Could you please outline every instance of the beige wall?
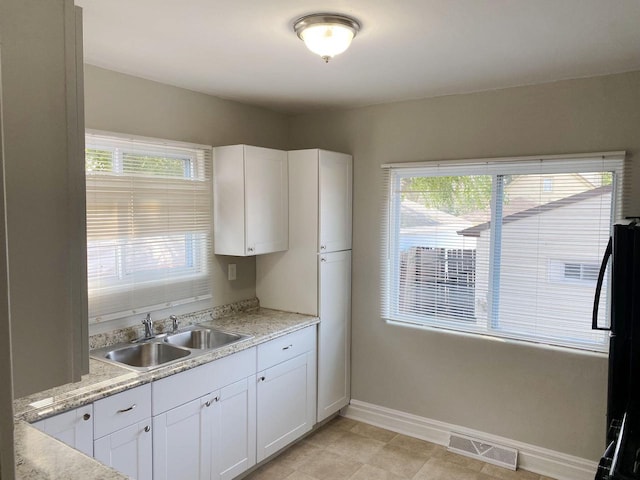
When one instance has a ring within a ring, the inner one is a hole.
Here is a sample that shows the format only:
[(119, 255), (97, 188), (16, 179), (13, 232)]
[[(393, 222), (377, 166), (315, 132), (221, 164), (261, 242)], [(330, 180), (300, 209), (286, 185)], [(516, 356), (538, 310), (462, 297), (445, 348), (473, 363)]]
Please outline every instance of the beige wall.
[[(216, 146), (242, 143), (274, 148), (287, 149), (288, 121), (285, 115), (191, 91), (114, 72), (85, 64), (85, 120), (86, 128), (183, 141)], [(216, 256), (214, 260), (213, 291), (213, 305), (220, 305), (255, 296), (255, 258)], [(235, 263), (237, 267), (237, 281), (227, 281), (227, 263)]]
[[(383, 105), (340, 112), (329, 112), (295, 116), (290, 121), (291, 148), (320, 147), (354, 154), (353, 328), (352, 391), (355, 399), (486, 432), (595, 460), (604, 448), (607, 362), (606, 358), (388, 325), (379, 318), (379, 284), (371, 279), (379, 279), (381, 179), (380, 164), (424, 160), (567, 153), (626, 149), (634, 163), (640, 148), (640, 72)], [(633, 196), (625, 211), (640, 214), (640, 167), (632, 171)]]

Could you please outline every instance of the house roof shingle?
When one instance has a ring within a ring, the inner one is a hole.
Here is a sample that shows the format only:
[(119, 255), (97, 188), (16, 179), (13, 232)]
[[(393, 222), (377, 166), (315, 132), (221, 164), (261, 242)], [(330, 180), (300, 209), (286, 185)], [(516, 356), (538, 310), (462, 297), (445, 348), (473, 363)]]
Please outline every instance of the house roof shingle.
[[(506, 224), (543, 213), (578, 202), (607, 193), (611, 192), (611, 185), (607, 185), (582, 192), (554, 201), (524, 210), (507, 216), (502, 219), (502, 225)], [(485, 222), (457, 232), (461, 236), (479, 237), (482, 232), (490, 228), (490, 222)]]

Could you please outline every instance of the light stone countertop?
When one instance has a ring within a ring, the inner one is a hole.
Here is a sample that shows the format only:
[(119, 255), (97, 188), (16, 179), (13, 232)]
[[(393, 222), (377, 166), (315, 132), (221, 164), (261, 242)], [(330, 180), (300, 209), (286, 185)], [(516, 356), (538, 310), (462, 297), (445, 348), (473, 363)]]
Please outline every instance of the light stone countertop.
[[(17, 479), (52, 479), (56, 478), (75, 479), (97, 478), (112, 479), (126, 478), (109, 468), (52, 438), (39, 432), (28, 424), (78, 407), (131, 388), (181, 372), (254, 346), (320, 322), (317, 317), (261, 308), (253, 311), (244, 312), (203, 322), (202, 325), (253, 336), (248, 339), (191, 359), (181, 361), (143, 373), (136, 372), (97, 360), (90, 359), (89, 372), (78, 381), (14, 400), (14, 408), (16, 423), (16, 455), (18, 463)], [(78, 463), (78, 469), (63, 470), (66, 461)], [(55, 472), (65, 472), (59, 477)]]
[(45, 434), (23, 421), (18, 421), (15, 425), (14, 431), (16, 456), (16, 479), (25, 480), (64, 479), (85, 480), (89, 479), (112, 480), (121, 480), (128, 479), (128, 477)]

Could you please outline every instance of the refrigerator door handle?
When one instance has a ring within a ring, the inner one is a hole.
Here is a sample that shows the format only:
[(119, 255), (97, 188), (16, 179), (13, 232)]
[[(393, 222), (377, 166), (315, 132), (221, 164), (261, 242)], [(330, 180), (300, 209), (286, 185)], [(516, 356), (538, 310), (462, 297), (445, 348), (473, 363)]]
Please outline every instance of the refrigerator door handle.
[(596, 287), (593, 310), (592, 319), (592, 330), (603, 330), (607, 331), (611, 330), (611, 327), (598, 327), (598, 311), (600, 299), (601, 291), (604, 279), (604, 277), (608, 261), (612, 254), (612, 239), (610, 236), (603, 258), (600, 268)]

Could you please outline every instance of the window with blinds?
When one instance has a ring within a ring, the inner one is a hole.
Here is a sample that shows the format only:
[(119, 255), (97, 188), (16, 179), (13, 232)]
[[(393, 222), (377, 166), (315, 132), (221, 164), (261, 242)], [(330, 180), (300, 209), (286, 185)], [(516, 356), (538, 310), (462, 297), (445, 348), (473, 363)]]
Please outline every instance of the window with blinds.
[(86, 134), (87, 259), (88, 271), (89, 317), (94, 322), (119, 318), (185, 303), (210, 298), (212, 294), (210, 276), (212, 213), (212, 148), (160, 141), (134, 139), (98, 134)]
[[(383, 315), (389, 320), (596, 351), (606, 351), (605, 333), (591, 330), (593, 298), (601, 260), (607, 244), (616, 210), (623, 156), (618, 154), (593, 158), (549, 158), (545, 160), (496, 161), (483, 163), (462, 163), (386, 165), (388, 174), (388, 236), (385, 240), (387, 259), (384, 270)], [(607, 308), (600, 308), (600, 324), (607, 324)], [(607, 280), (605, 276), (602, 304), (607, 301)]]

